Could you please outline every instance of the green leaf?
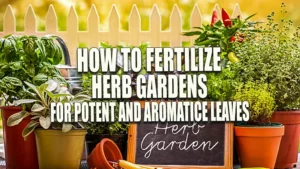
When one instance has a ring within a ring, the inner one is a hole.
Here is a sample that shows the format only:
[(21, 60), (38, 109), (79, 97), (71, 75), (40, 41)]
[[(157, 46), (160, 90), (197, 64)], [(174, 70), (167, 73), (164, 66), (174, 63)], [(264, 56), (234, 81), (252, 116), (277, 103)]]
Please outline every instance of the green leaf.
[(36, 103), (32, 106), (31, 111), (34, 112), (39, 112), (45, 109), (46, 108), (42, 105), (38, 103)]
[(190, 32), (187, 32), (182, 35), (189, 36), (200, 35), (204, 32), (200, 31), (194, 31)]
[(218, 20), (214, 25), (215, 28), (218, 28), (222, 26), (223, 24), (221, 20)]
[(40, 116), (35, 116), (31, 118), (31, 120), (35, 120), (40, 118)]
[(47, 81), (48, 86), (47, 89), (47, 90), (51, 92), (55, 90), (59, 85), (56, 81), (52, 80), (51, 80)]
[(42, 97), (39, 92), (37, 87), (34, 85), (28, 82), (23, 82), (31, 89), (41, 98), (42, 98)]
[(53, 58), (53, 63), (51, 64), (55, 65), (59, 64), (61, 62), (63, 53), (60, 47), (56, 45), (55, 46), (55, 50), (56, 50), (55, 54)]
[(251, 18), (256, 15), (256, 14), (256, 13), (249, 16), (245, 19), (245, 21), (249, 20)]
[(86, 95), (76, 95), (73, 100), (75, 102), (82, 102), (87, 101), (91, 99), (91, 97)]
[(27, 104), (36, 102), (38, 100), (32, 99), (22, 99), (20, 100), (16, 100), (15, 103), (16, 106), (23, 104)]
[(29, 113), (26, 111), (23, 110), (10, 116), (7, 121), (7, 125), (11, 127), (12, 126), (18, 125), (22, 120), (28, 116), (29, 116)]
[(24, 129), (22, 133), (22, 135), (26, 141), (27, 136), (33, 132), (38, 125), (38, 122), (34, 121), (31, 121)]
[(15, 70), (19, 70), (23, 67), (22, 66), (21, 62), (17, 61), (19, 62), (13, 62), (11, 66), (10, 67), (12, 70), (17, 71)]
[(71, 130), (73, 126), (72, 124), (64, 123), (63, 122), (62, 131), (63, 132), (67, 132)]
[(44, 75), (46, 74), (41, 73), (37, 74), (35, 77), (34, 75), (33, 82), (34, 84), (39, 85), (43, 84), (44, 83), (48, 80), (48, 76)]
[(51, 124), (50, 117), (49, 116), (45, 117), (41, 116), (39, 119), (40, 124), (44, 129), (48, 129), (49, 128)]

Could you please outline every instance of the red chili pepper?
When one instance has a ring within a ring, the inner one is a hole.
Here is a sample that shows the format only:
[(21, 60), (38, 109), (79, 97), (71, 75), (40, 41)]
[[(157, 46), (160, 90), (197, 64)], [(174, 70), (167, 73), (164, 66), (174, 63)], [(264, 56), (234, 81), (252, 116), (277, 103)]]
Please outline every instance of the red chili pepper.
[(229, 16), (227, 12), (222, 8), (222, 19), (225, 26), (226, 27), (231, 27), (232, 25), (232, 23)]
[(235, 35), (234, 37), (233, 35), (229, 40), (229, 42), (234, 42), (236, 39)]
[(211, 26), (212, 26), (218, 21), (218, 17), (217, 10), (213, 10), (213, 12), (211, 20)]

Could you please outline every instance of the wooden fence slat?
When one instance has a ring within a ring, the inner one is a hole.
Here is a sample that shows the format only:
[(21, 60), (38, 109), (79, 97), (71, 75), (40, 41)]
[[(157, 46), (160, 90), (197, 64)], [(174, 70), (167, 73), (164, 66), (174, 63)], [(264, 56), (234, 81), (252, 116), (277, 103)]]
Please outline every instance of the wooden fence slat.
[(221, 14), (221, 10), (218, 4), (215, 4), (215, 5), (213, 10), (217, 10), (218, 18), (218, 20), (221, 20), (222, 16)]
[(149, 28), (150, 34), (150, 43), (152, 47), (161, 47), (161, 41), (160, 37), (161, 27), (161, 17), (157, 6), (156, 3), (153, 7), (152, 11), (150, 15), (150, 30)]
[(181, 35), (180, 35), (182, 31), (182, 23), (181, 19), (182, 19), (180, 12), (177, 5), (174, 5), (170, 18), (170, 30), (171, 34), (170, 41), (170, 46), (175, 47), (180, 47), (182, 46), (181, 41)]
[(139, 37), (141, 29), (141, 22), (140, 15), (139, 13), (136, 5), (133, 5), (131, 12), (129, 16), (129, 41), (130, 45), (138, 46), (140, 43), (140, 37)]
[(98, 47), (99, 45), (98, 37), (99, 27), (99, 16), (95, 5), (92, 5), (92, 6), (89, 13), (88, 18), (88, 46), (91, 47)]
[(114, 4), (111, 10), (109, 17), (109, 39), (108, 43), (112, 45), (117, 45), (119, 44), (120, 34), (120, 19), (119, 14), (117, 10), (116, 5)]
[(232, 18), (235, 18), (239, 16), (241, 20), (242, 18), (243, 20), (243, 17), (239, 4), (235, 4), (235, 6), (232, 14)]
[(14, 34), (16, 31), (16, 21), (15, 16), (12, 9), (11, 5), (8, 5), (5, 12), (3, 20), (3, 30), (4, 34)]
[(53, 34), (56, 34), (57, 32), (57, 18), (55, 10), (53, 6), (54, 5), (50, 5), (47, 12), (45, 20), (45, 22), (46, 28), (45, 26), (46, 32)]
[(29, 34), (33, 34), (36, 33), (36, 17), (34, 11), (32, 7), (32, 5), (29, 5), (28, 9), (25, 15), (24, 22), (24, 28), (25, 32)]
[(76, 12), (74, 6), (71, 6), (69, 13), (67, 17), (67, 39), (66, 43), (68, 44), (69, 54), (70, 52), (70, 58), (72, 62), (71, 63), (72, 66), (76, 66), (75, 64), (77, 60), (76, 55), (76, 50), (78, 46), (78, 17)]
[[(202, 16), (199, 8), (197, 4), (195, 4), (195, 5), (192, 12), (190, 20), (190, 30), (195, 30), (194, 27), (201, 27), (202, 23)], [(198, 37), (194, 36), (189, 39), (191, 39), (190, 41), (190, 45), (193, 45), (194, 41), (194, 40)]]

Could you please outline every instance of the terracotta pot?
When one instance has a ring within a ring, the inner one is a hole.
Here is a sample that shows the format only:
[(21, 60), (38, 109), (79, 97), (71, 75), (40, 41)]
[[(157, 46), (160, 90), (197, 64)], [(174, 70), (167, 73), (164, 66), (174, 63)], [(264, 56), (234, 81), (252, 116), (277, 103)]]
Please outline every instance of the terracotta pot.
[(98, 143), (94, 150), (92, 152), (88, 157), (87, 161), (90, 168), (103, 169), (114, 169), (112, 165), (109, 162), (109, 161), (116, 162), (123, 159), (122, 155), (117, 145), (111, 140), (107, 138), (103, 138), (100, 143)]
[(234, 127), (237, 146), (241, 164), (242, 168), (255, 167), (263, 167), (272, 169), (274, 168), (280, 144), (281, 139), (284, 133), (284, 125), (276, 126), (254, 127), (250, 127), (236, 126)]
[(22, 132), (25, 127), (27, 126), (30, 121), (30, 117), (23, 119), (18, 125), (11, 127), (7, 126), (7, 120), (11, 115), (16, 113), (22, 110), (22, 108), (20, 107), (7, 106), (3, 107), (0, 107), (2, 113), (3, 127), (3, 134), (4, 140), (5, 154), (6, 168), (9, 169), (38, 169), (38, 160), (37, 156), (36, 143), (35, 138), (33, 133), (28, 136), (26, 142), (22, 136)]
[(128, 134), (111, 134), (113, 135), (107, 134), (98, 134), (100, 135), (92, 134), (87, 134), (85, 139), (86, 141), (87, 154), (91, 154), (91, 153), (93, 150), (102, 139), (107, 138), (112, 140), (117, 145), (120, 150), (122, 154), (123, 159), (126, 159), (127, 153), (127, 146)]
[(274, 122), (278, 122), (284, 125), (285, 127), (285, 133), (282, 139), (276, 163), (275, 168), (292, 168), (292, 164), (297, 162), (298, 150), (299, 141), (300, 135), (300, 111), (278, 111), (273, 114), (271, 121)]
[(81, 160), (84, 144), (85, 136), (88, 131), (81, 129), (72, 130), (68, 132), (63, 132), (60, 130), (53, 130), (35, 129), (35, 133), (37, 144), (38, 155), (39, 169), (80, 169)]

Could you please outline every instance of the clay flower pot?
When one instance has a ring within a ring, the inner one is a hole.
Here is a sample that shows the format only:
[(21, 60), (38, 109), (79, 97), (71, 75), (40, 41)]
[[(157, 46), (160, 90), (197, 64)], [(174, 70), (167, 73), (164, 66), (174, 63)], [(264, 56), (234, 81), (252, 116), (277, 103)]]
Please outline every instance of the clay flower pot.
[(281, 139), (284, 133), (284, 125), (278, 126), (261, 126), (257, 127), (235, 126), (234, 128), (239, 157), (240, 157), (240, 161), (242, 168), (255, 167), (263, 167), (273, 169), (275, 165), (276, 159), (279, 149)]
[(37, 169), (39, 168), (38, 163), (37, 151), (36, 147), (36, 143), (35, 138), (33, 133), (28, 136), (26, 142), (22, 136), (22, 132), (25, 127), (27, 126), (30, 121), (30, 117), (28, 117), (22, 120), (18, 125), (11, 127), (7, 126), (7, 121), (10, 116), (22, 110), (22, 107), (8, 106), (3, 106), (5, 107), (0, 107), (2, 113), (3, 125), (4, 142), (5, 150), (5, 154), (6, 168), (9, 169)]
[(92, 152), (88, 157), (87, 161), (90, 168), (103, 169), (114, 169), (112, 165), (109, 162), (109, 161), (116, 162), (123, 159), (122, 155), (117, 145), (111, 140), (107, 138), (105, 138), (101, 140), (101, 142), (97, 144), (97, 145)]
[(285, 132), (281, 142), (279, 151), (276, 163), (275, 168), (292, 168), (292, 164), (297, 162), (298, 150), (300, 134), (300, 111), (278, 111), (273, 114), (271, 122), (277, 122), (283, 124), (285, 127)]
[(112, 140), (117, 145), (121, 152), (124, 159), (126, 159), (127, 153), (127, 146), (128, 134), (111, 134), (113, 135), (107, 134), (87, 134), (85, 140), (86, 138), (86, 142), (87, 154), (91, 154), (91, 153), (93, 150), (102, 139), (107, 138)]

